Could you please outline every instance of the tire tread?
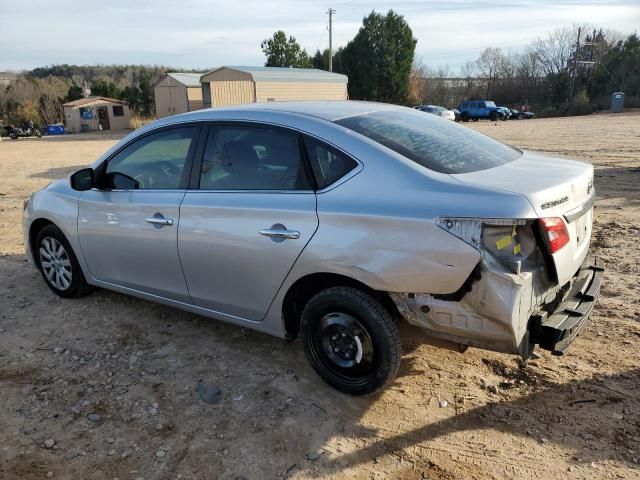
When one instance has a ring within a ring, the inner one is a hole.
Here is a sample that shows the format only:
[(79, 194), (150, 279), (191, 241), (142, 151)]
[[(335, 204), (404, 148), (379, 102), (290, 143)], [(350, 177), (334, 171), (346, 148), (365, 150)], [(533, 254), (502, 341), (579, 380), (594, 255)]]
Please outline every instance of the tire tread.
[[(359, 395), (373, 393), (389, 386), (394, 380), (399, 370), (401, 362), (401, 346), (400, 335), (396, 324), (391, 315), (379, 301), (365, 291), (352, 287), (335, 286), (337, 287), (330, 287), (318, 293), (307, 303), (307, 306), (313, 303), (326, 301), (331, 297), (337, 295), (349, 298), (354, 301), (373, 312), (376, 319), (375, 326), (379, 326), (382, 331), (382, 335), (389, 339), (389, 359), (385, 377), (381, 382), (377, 382), (368, 389), (360, 389), (354, 390), (342, 388), (332, 383), (328, 382), (333, 386), (347, 393)], [(306, 305), (302, 315), (301, 332), (303, 336), (306, 328), (307, 319), (305, 315)], [(312, 364), (311, 359), (305, 348), (305, 353)], [(384, 370), (383, 365), (380, 370)]]

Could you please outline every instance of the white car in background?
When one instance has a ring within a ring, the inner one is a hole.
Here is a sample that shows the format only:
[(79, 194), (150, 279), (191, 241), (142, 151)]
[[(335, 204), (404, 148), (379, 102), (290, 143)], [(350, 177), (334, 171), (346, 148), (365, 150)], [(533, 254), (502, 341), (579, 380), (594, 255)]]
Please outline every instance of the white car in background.
[(455, 113), (451, 110), (449, 110), (443, 107), (432, 105), (425, 105), (415, 108), (423, 112), (429, 113), (438, 116), (454, 121), (455, 119)]

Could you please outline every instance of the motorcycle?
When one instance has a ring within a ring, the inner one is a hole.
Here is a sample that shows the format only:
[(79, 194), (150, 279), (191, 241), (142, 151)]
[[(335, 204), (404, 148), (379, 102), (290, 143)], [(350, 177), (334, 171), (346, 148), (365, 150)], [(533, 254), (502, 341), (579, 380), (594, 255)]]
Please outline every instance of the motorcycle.
[(40, 130), (36, 128), (33, 121), (22, 123), (24, 124), (19, 128), (11, 126), (5, 126), (9, 137), (14, 140), (18, 139), (20, 137), (29, 137), (34, 136), (39, 138), (43, 135)]

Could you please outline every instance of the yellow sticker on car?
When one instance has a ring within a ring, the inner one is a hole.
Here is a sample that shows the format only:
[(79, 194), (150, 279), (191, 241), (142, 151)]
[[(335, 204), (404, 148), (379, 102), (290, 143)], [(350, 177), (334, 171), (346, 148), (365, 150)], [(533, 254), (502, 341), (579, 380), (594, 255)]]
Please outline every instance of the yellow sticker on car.
[(504, 249), (512, 243), (512, 236), (509, 235), (502, 238), (496, 242), (496, 246), (498, 250)]

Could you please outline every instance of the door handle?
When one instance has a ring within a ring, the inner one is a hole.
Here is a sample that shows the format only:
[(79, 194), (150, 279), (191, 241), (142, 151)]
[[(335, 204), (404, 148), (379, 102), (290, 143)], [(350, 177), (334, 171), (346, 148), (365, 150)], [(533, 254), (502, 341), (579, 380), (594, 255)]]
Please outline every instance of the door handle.
[(173, 225), (173, 219), (160, 217), (151, 217), (146, 219), (146, 223), (147, 222), (154, 225), (155, 226), (169, 226)]
[(271, 237), (275, 239), (300, 239), (300, 232), (298, 231), (282, 229), (276, 229), (270, 228), (268, 229), (263, 229), (259, 231), (260, 235)]

